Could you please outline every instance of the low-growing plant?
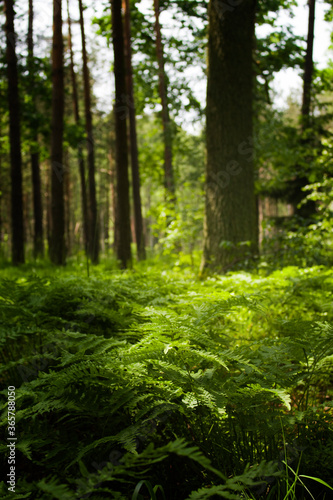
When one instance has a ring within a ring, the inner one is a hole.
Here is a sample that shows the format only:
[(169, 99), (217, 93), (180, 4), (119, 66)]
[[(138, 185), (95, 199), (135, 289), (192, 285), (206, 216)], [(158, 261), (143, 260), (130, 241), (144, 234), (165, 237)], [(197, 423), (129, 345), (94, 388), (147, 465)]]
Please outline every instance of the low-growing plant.
[[(52, 278), (34, 275), (3, 280), (0, 287), (0, 335), (2, 363), (0, 374), (4, 389), (1, 393), (1, 427), (5, 436), (7, 425), (6, 386), (16, 386), (17, 468), (17, 486), (15, 494), (8, 492), (6, 482), (0, 484), (2, 498), (120, 498), (169, 498), (190, 500), (212, 498), (308, 498), (308, 490), (317, 499), (328, 496), (333, 460), (332, 366), (333, 348), (333, 329), (327, 300), (332, 287), (332, 272), (321, 267), (302, 271), (292, 267), (269, 275), (239, 272), (202, 281), (180, 278), (176, 271), (162, 274), (151, 271), (140, 272), (140, 266), (132, 272), (106, 274), (103, 265), (86, 278), (65, 274)], [(5, 443), (1, 448), (5, 471), (7, 447)]]

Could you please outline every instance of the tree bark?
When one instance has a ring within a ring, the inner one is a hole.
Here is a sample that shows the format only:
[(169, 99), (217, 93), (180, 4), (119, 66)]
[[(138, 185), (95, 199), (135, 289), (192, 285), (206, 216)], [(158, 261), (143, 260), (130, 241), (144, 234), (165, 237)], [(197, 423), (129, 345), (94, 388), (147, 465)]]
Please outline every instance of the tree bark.
[(51, 228), (50, 251), (50, 258), (53, 263), (57, 265), (64, 265), (66, 257), (65, 244), (64, 183), (63, 147), (64, 109), (64, 86), (63, 53), (62, 18), (61, 6), (62, 8), (62, 0), (53, 0), (53, 35), (52, 58), (52, 114), (51, 163)]
[(145, 244), (143, 228), (142, 209), (140, 190), (140, 176), (138, 150), (136, 124), (136, 116), (134, 98), (133, 73), (132, 66), (131, 31), (130, 8), (129, 0), (123, 0), (124, 20), (124, 38), (126, 69), (126, 83), (128, 99), (128, 108), (130, 132), (130, 149), (131, 161), (132, 179), (133, 199), (135, 223), (135, 233), (137, 249), (137, 255), (139, 260), (144, 260), (146, 256), (145, 251)]
[(51, 175), (47, 176), (45, 188), (45, 195), (46, 217), (46, 236), (48, 244), (48, 247), (50, 250), (51, 246), (51, 228), (52, 224), (51, 219), (51, 183)]
[(117, 245), (117, 232), (116, 228), (118, 227), (117, 218), (117, 205), (116, 182), (116, 174), (115, 167), (112, 155), (112, 150), (109, 154), (110, 176), (110, 188), (111, 206), (113, 229), (113, 249), (116, 253)]
[(106, 201), (105, 202), (105, 210), (103, 224), (104, 239), (105, 245), (105, 250), (106, 254), (109, 254), (109, 241), (110, 235), (109, 235), (110, 213), (110, 200), (111, 182), (110, 173), (108, 170), (108, 173), (107, 178), (109, 182), (106, 183), (105, 188)]
[(122, 268), (130, 266), (132, 261), (131, 246), (130, 212), (129, 191), (128, 164), (127, 132), (126, 121), (127, 108), (123, 102), (123, 97), (126, 93), (123, 28), (121, 6), (121, 0), (111, 0), (112, 16), (112, 26), (114, 61), (115, 87), (115, 125), (116, 147), (116, 187), (117, 191), (116, 202), (116, 210), (115, 227), (116, 235), (115, 240), (116, 254)]
[(315, 0), (308, 0), (309, 10), (308, 28), (307, 45), (305, 63), (304, 73), (303, 78), (303, 88), (302, 107), (301, 111), (302, 119), (302, 123), (303, 129), (306, 129), (309, 124), (311, 99), (311, 94), (313, 75), (313, 50), (314, 34), (315, 12)]
[(5, 27), (6, 37), (6, 54), (7, 66), (8, 94), (10, 137), (11, 183), (11, 212), (12, 234), (12, 261), (14, 265), (24, 263), (24, 234), (23, 211), (22, 172), (21, 140), (20, 129), (20, 110), (18, 82), (17, 60), (15, 46), (14, 15), (13, 0), (5, 0), (4, 4), (5, 6), (6, 23)]
[[(43, 212), (41, 190), (41, 180), (39, 158), (38, 135), (35, 123), (31, 120), (30, 124), (31, 134), (31, 144), (30, 148), (31, 166), (33, 193), (34, 232), (34, 248), (33, 253), (35, 258), (39, 257), (43, 257), (44, 253), (43, 226)], [(29, 0), (29, 9), (28, 32), (27, 40), (28, 52), (28, 64), (29, 78), (30, 92), (33, 97), (33, 106), (36, 107), (34, 95), (34, 79), (33, 58), (34, 54), (33, 33), (33, 17), (34, 13), (33, 6), (33, 0)]]
[(71, 255), (72, 249), (72, 244), (71, 221), (71, 183), (69, 165), (69, 155), (67, 149), (65, 154), (66, 162), (65, 160), (64, 183), (64, 194), (65, 216), (65, 233), (66, 251), (66, 255)]
[(89, 191), (89, 238), (88, 253), (93, 263), (98, 263), (99, 255), (99, 234), (97, 210), (95, 172), (95, 154), (91, 105), (91, 96), (88, 60), (86, 49), (82, 0), (79, 0), (80, 22), (82, 46), (83, 73), (84, 85), (85, 118), (86, 124), (87, 145), (88, 157), (88, 169)]
[(241, 262), (249, 255), (255, 255), (258, 249), (257, 234), (257, 215), (254, 188), (253, 144), (253, 113), (252, 109), (253, 91), (253, 78), (252, 59), (254, 39), (255, 0), (244, 0), (238, 3), (236, 7), (223, 13), (217, 9), (215, 2), (211, 0), (209, 4), (208, 76), (207, 99), (207, 133), (206, 200), (204, 231), (204, 251), (202, 269), (209, 267), (219, 270), (227, 270), (235, 264)]
[[(301, 115), (301, 130), (302, 132), (301, 145), (304, 149), (310, 146), (313, 139), (313, 131), (311, 136), (311, 97), (314, 65), (313, 60), (314, 27), (315, 23), (315, 0), (308, 0), (309, 10), (308, 26), (307, 45), (303, 78), (303, 89)], [(293, 204), (294, 214), (305, 219), (311, 219), (314, 215), (316, 211), (316, 203), (311, 200), (307, 201), (299, 206), (307, 194), (302, 189), (309, 184), (309, 180), (302, 166), (296, 165), (297, 177), (292, 181), (291, 186), (292, 189), (289, 201)], [(307, 163), (310, 164), (313, 158), (307, 157)]]
[(159, 0), (154, 0), (155, 26), (156, 44), (156, 48), (159, 71), (159, 90), (162, 108), (163, 135), (164, 137), (164, 164), (165, 186), (171, 198), (171, 201), (175, 202), (175, 186), (172, 159), (172, 134), (167, 95), (167, 87), (164, 63), (164, 54), (159, 17), (160, 13)]
[[(0, 256), (2, 256), (2, 252), (3, 234), (3, 214), (2, 210), (3, 190), (3, 185), (2, 178), (3, 180), (2, 165), (3, 154), (2, 149), (2, 144), (0, 141)], [(2, 137), (2, 127), (1, 118), (0, 121), (0, 137)], [(0, 99), (2, 98), (1, 93), (1, 89), (0, 92)]]
[[(78, 157), (79, 173), (81, 189), (81, 200), (83, 224), (84, 242), (85, 250), (87, 254), (88, 248), (89, 229), (88, 216), (88, 212), (87, 193), (85, 171), (85, 167), (82, 148), (81, 144), (79, 142), (78, 149)], [(72, 94), (74, 118), (77, 126), (80, 126), (80, 117), (76, 77), (74, 65), (74, 61), (72, 41), (71, 22), (69, 7), (69, 0), (67, 0), (68, 28), (68, 42), (70, 54), (70, 63), (72, 87)]]

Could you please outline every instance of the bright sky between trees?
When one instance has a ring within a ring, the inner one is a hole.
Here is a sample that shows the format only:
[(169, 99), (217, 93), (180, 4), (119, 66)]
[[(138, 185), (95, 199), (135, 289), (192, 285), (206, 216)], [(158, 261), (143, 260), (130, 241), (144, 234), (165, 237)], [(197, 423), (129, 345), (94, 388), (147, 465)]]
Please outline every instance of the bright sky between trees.
[[(90, 20), (94, 17), (103, 14), (103, 5), (100, 1), (93, 4), (88, 1), (85, 15), (87, 38), (87, 46), (95, 48), (97, 61), (91, 67), (91, 72), (95, 81), (94, 90), (98, 100), (98, 108), (103, 111), (108, 112), (112, 109), (114, 93), (114, 87), (113, 76), (110, 71), (112, 60), (112, 49), (107, 47), (105, 39), (95, 34), (96, 26), (91, 26)], [(332, 30), (330, 24), (324, 21), (324, 15), (329, 6), (324, 1), (316, 1), (315, 39), (314, 44), (314, 59), (320, 69), (325, 67), (332, 56), (330, 35)], [(277, 75), (273, 84), (274, 102), (279, 109), (286, 106), (287, 97), (293, 92), (300, 100), (302, 83), (300, 71), (290, 69), (282, 71)], [(45, 45), (45, 35), (49, 30), (50, 42), (52, 31), (52, 0), (35, 0), (35, 35), (41, 47)], [(292, 25), (294, 34), (306, 37), (308, 21), (308, 11), (307, 0), (299, 0), (299, 5), (291, 10), (293, 16), (285, 11), (277, 17), (277, 25), (283, 26)], [(196, 95), (200, 102), (204, 103), (206, 96), (206, 82), (201, 73), (201, 69), (189, 68), (187, 74)], [(193, 123), (194, 117), (193, 113), (187, 113), (176, 117), (176, 121), (181, 124), (190, 132), (198, 132), (201, 126), (199, 123)], [(162, 31), (166, 33), (176, 29), (181, 32), (168, 12), (163, 12), (161, 16)], [(75, 57), (79, 69), (81, 62), (81, 51), (79, 27), (73, 24)], [(138, 4), (143, 13), (153, 17), (152, 0), (142, 0)], [(257, 28), (257, 34), (264, 37), (271, 29), (270, 25)], [(76, 2), (71, 2), (71, 15), (74, 19), (78, 19), (78, 10)], [(67, 19), (66, 5), (64, 1), (64, 7), (63, 18)], [(67, 29), (67, 23), (64, 23), (64, 35)], [(17, 22), (18, 30), (21, 23)], [(44, 38), (40, 37), (43, 32)]]
[[(331, 42), (332, 25), (324, 20), (325, 13), (328, 9), (328, 4), (322, 1), (316, 1), (315, 26), (314, 49), (314, 61), (319, 69), (323, 69), (328, 63), (329, 59), (332, 59), (332, 49), (329, 49)], [(274, 100), (275, 104), (280, 108), (286, 106), (287, 97), (295, 90), (295, 94), (299, 96), (299, 102), (301, 98), (302, 81), (300, 73), (292, 69), (282, 71), (276, 76), (273, 88), (277, 94)], [(307, 0), (298, 0), (299, 6), (292, 9), (293, 17), (284, 12), (278, 17), (278, 23), (283, 26), (287, 25), (291, 25), (295, 34), (306, 38), (308, 25), (308, 9)], [(268, 28), (264, 26), (258, 29), (258, 34), (265, 35)]]

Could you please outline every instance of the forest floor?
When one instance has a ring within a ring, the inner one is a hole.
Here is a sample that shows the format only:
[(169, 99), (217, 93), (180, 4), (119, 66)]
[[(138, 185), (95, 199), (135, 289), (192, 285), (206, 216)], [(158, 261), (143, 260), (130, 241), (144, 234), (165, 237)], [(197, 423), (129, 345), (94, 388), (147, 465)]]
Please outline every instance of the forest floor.
[[(239, 271), (198, 280), (196, 269), (182, 261), (157, 259), (136, 265), (133, 271), (118, 272), (113, 262), (105, 262), (88, 270), (84, 262), (74, 262), (60, 270), (44, 264), (28, 264), (19, 268), (7, 267), (1, 271), (0, 291), (1, 393), (1, 428), (4, 434), (2, 470), (12, 474), (15, 490), (8, 490), (7, 477), (0, 485), (1, 498), (60, 498), (178, 499), (233, 498), (331, 498), (328, 486), (333, 476), (333, 270), (325, 267), (300, 268), (291, 266), (278, 270)], [(12, 427), (16, 438), (14, 470), (10, 469), (6, 440)], [(8, 405), (9, 391), (15, 394)]]

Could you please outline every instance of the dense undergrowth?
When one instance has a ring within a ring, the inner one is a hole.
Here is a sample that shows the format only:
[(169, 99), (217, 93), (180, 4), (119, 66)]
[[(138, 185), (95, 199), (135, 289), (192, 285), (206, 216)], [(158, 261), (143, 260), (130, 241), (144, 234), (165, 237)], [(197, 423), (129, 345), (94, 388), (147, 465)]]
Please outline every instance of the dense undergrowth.
[[(323, 482), (333, 485), (333, 306), (332, 302), (333, 270), (323, 267), (304, 268), (289, 267), (276, 271), (237, 272), (198, 281), (188, 268), (162, 272), (158, 265), (143, 264), (132, 271), (121, 273), (106, 262), (90, 270), (89, 278), (83, 265), (75, 264), (57, 272), (43, 265), (3, 269), (0, 286), (1, 414), (3, 481), (0, 485), (1, 498), (82, 499), (89, 498), (193, 500), (211, 498), (327, 498), (332, 498), (332, 492)], [(7, 490), (7, 386), (16, 386), (16, 493)]]

